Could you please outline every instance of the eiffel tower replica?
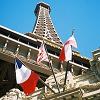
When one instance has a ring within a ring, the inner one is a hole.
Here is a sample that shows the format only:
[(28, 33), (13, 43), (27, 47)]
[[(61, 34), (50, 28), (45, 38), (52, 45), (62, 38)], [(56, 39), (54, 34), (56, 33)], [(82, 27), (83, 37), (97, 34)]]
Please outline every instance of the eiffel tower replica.
[[(20, 33), (3, 26), (0, 26), (0, 97), (2, 96), (11, 89), (13, 88), (17, 88), (22, 89), (16, 84), (15, 73), (15, 55), (20, 59), (21, 59), (26, 66), (38, 73), (43, 80), (53, 88), (56, 90), (52, 73), (51, 69), (49, 67), (47, 62), (44, 62), (40, 64), (37, 64), (36, 61), (39, 47), (44, 39), (46, 46), (48, 54), (52, 61), (52, 66), (54, 70), (54, 72), (61, 87), (60, 86), (60, 90), (63, 85), (63, 81), (66, 67), (67, 65), (65, 61), (63, 64), (59, 61), (58, 57), (63, 44), (62, 43), (55, 29), (50, 16), (51, 9), (49, 5), (43, 2), (42, 2), (38, 4), (37, 4), (35, 9), (36, 21), (34, 27), (32, 31), (25, 34), (24, 35)], [(68, 88), (68, 85), (64, 86), (66, 87), (65, 89), (66, 91), (59, 94), (54, 95), (46, 89), (45, 95), (47, 95), (48, 100), (94, 100), (94, 98), (96, 98), (95, 100), (99, 100), (100, 94), (99, 86), (100, 86), (99, 80), (100, 78), (100, 61), (98, 61), (100, 50), (99, 48), (98, 50), (94, 51), (93, 54), (93, 59), (91, 60), (85, 57), (81, 56), (79, 52), (77, 51), (73, 51), (72, 60), (72, 62), (70, 62), (70, 65), (73, 66), (73, 73), (74, 79), (76, 82), (74, 88)], [(38, 96), (40, 95), (39, 99), (40, 98), (45, 100), (45, 98), (41, 96), (44, 89), (41, 93), (37, 91), (36, 92)], [(39, 88), (43, 87), (44, 86), (40, 83), (39, 82), (38, 87)]]

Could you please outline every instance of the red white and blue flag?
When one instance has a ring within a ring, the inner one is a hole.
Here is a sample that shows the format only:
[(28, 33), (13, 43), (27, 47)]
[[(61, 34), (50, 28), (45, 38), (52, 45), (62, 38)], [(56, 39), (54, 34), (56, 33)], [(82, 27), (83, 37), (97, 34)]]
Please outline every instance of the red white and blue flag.
[(66, 41), (66, 42), (62, 48), (61, 52), (60, 53), (59, 60), (62, 61), (67, 61), (72, 60), (72, 50), (71, 46), (75, 47), (76, 48), (77, 48), (77, 44), (75, 39), (73, 35)]
[(15, 59), (15, 64), (16, 74), (16, 78), (17, 84), (21, 85), (21, 87), (22, 87), (25, 94), (28, 95), (32, 94), (35, 90), (35, 88), (39, 79), (39, 75), (34, 72), (26, 67), (25, 66), (19, 59)]
[(37, 63), (39, 63), (43, 61), (49, 62), (48, 56), (46, 51), (45, 48), (44, 43), (41, 43), (41, 45), (39, 49), (39, 52), (37, 58)]

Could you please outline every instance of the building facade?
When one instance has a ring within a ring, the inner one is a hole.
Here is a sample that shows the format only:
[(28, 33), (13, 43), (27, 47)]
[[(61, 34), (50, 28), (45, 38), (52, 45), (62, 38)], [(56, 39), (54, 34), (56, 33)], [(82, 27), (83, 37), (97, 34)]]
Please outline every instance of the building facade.
[[(7, 92), (13, 88), (17, 88), (21, 90), (22, 90), (20, 86), (16, 84), (15, 73), (15, 56), (17, 56), (29, 69), (33, 70), (40, 75), (40, 76), (56, 93), (56, 94), (51, 93), (47, 88), (41, 88), (45, 86), (40, 82), (38, 84), (38, 89), (32, 96), (26, 97), (31, 99), (34, 98), (34, 94), (36, 99), (37, 100), (45, 99), (50, 100), (99, 100), (100, 94), (100, 88), (99, 90), (100, 85), (99, 80), (100, 82), (100, 49), (97, 50), (93, 52), (93, 59), (89, 59), (85, 57), (81, 56), (79, 52), (73, 50), (72, 61), (70, 61), (70, 65), (72, 66), (73, 70), (73, 74), (75, 83), (73, 87), (70, 87), (68, 83), (64, 86), (63, 86), (64, 82), (65, 72), (67, 65), (66, 61), (62, 64), (59, 60), (59, 56), (58, 58), (61, 49), (63, 45), (56, 31), (51, 18), (50, 15), (51, 7), (47, 4), (42, 2), (38, 4), (37, 4), (36, 8), (34, 12), (36, 16), (36, 22), (33, 29), (30, 33), (28, 32), (24, 35), (18, 32), (12, 30), (3, 26), (0, 26), (0, 95), (1, 97), (7, 93)], [(36, 63), (37, 56), (38, 52), (38, 50), (42, 42), (43, 41), (44, 41), (46, 46), (49, 57), (52, 63), (52, 65), (61, 93), (57, 92), (57, 88), (55, 82), (53, 78), (51, 69), (49, 67), (47, 62), (43, 62), (39, 64)], [(65, 91), (63, 91), (62, 88), (65, 87)]]

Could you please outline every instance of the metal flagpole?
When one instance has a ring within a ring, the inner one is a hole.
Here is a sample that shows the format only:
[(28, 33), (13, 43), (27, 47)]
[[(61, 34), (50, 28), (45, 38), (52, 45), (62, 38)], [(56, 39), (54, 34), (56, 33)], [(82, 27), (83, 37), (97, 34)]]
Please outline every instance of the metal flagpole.
[(60, 92), (59, 86), (54, 73), (53, 68), (49, 60), (49, 66), (50, 66), (54, 77), (58, 90), (59, 94)]
[(65, 87), (67, 78), (67, 73), (69, 65), (69, 61), (68, 60), (66, 70), (64, 83), (63, 92), (65, 91)]
[[(64, 83), (63, 92), (65, 91), (65, 87), (67, 78), (67, 72), (69, 69), (69, 61), (67, 61), (67, 65), (66, 70)], [(72, 35), (74, 35), (74, 31), (75, 29), (72, 30)], [(71, 47), (72, 49), (72, 46)]]
[(52, 73), (54, 77), (54, 79), (56, 83), (58, 90), (59, 94), (60, 92), (60, 91), (58, 83), (55, 76), (53, 68), (50, 62), (50, 58), (47, 51), (46, 46), (44, 42), (44, 38), (43, 41), (43, 43), (48, 57), (49, 62), (49, 66), (51, 69)]
[(41, 82), (42, 83), (52, 92), (55, 94), (56, 94), (55, 91), (52, 90), (40, 77), (39, 79)]

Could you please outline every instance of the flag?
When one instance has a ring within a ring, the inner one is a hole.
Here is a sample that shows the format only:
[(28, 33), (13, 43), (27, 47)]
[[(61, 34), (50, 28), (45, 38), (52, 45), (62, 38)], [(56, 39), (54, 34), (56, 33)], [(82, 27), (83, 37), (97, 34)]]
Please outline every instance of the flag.
[(39, 51), (37, 59), (37, 63), (40, 63), (41, 61), (45, 61), (49, 62), (49, 60), (44, 46), (44, 43), (42, 43), (39, 49)]
[(67, 41), (65, 44), (65, 45), (69, 44), (74, 47), (77, 48), (77, 43), (74, 37), (74, 35), (72, 35)]
[(59, 60), (62, 61), (68, 61), (72, 59), (72, 50), (71, 46), (75, 47), (76, 48), (77, 48), (77, 44), (75, 39), (73, 35), (66, 41), (66, 42), (62, 48), (62, 49), (60, 53)]
[(16, 73), (16, 80), (17, 84), (18, 84), (22, 87), (25, 94), (28, 95), (32, 94), (35, 90), (35, 88), (39, 79), (39, 75), (27, 68), (25, 66), (19, 59), (15, 59), (15, 63)]

